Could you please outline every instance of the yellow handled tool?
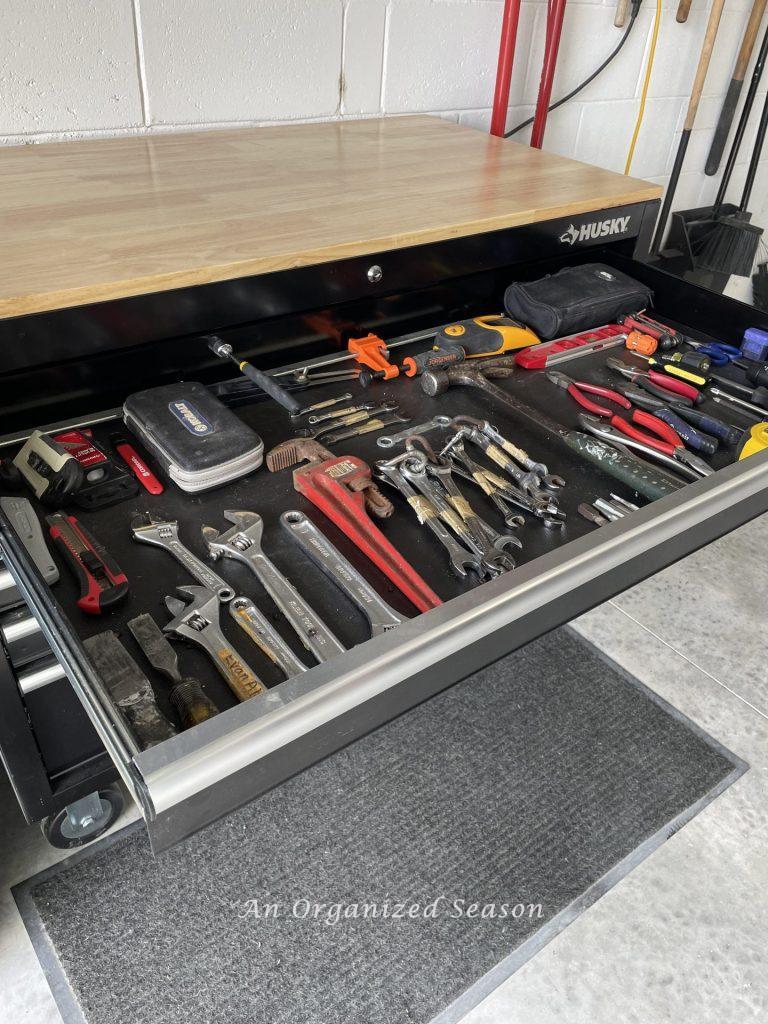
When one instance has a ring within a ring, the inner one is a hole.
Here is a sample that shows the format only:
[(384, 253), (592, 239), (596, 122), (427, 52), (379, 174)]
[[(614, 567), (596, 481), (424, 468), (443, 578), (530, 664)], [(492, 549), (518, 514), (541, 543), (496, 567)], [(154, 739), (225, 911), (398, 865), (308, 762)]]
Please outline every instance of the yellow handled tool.
[(753, 425), (745, 436), (745, 438), (738, 450), (738, 459), (741, 460), (760, 451), (762, 451), (768, 448), (768, 422), (760, 422)]
[(487, 315), (456, 322), (444, 327), (436, 334), (433, 347), (438, 350), (463, 348), (468, 359), (497, 355), (538, 344), (540, 340), (536, 334), (525, 326), (505, 315)]

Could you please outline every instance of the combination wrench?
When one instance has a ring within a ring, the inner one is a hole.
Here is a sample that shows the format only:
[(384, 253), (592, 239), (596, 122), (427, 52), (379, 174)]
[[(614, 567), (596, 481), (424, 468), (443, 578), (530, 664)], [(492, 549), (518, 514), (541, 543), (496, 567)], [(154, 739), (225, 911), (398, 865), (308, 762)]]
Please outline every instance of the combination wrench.
[(307, 666), (298, 658), (290, 647), (265, 616), (248, 597), (238, 596), (231, 601), (228, 606), (231, 617), (261, 651), (289, 678), (307, 670)]
[(515, 568), (515, 562), (504, 548), (508, 546), (521, 546), (517, 538), (507, 538), (503, 545), (497, 546), (490, 540), (485, 526), (452, 478), (450, 466), (428, 463), (426, 455), (411, 450), (410, 457), (402, 462), (403, 477), (433, 504), (441, 519), (454, 530), (463, 542), (480, 557), (482, 568), (486, 575), (495, 575)]
[[(377, 477), (390, 483), (399, 491), (413, 509), (420, 524), (427, 526), (448, 551), (451, 568), (460, 579), (466, 577), (468, 570), (472, 570), (481, 577), (485, 574), (482, 560), (478, 553), (466, 549), (457, 542), (440, 519), (440, 512), (430, 498), (418, 492), (404, 476), (399, 463), (415, 458), (412, 453), (407, 452), (391, 460), (379, 460), (375, 467)], [(457, 512), (451, 509), (443, 509), (444, 513), (448, 514), (452, 521), (454, 530), (461, 535), (462, 529)]]
[(449, 427), (452, 421), (451, 418), (445, 415), (437, 415), (430, 420), (422, 424), (405, 429), (393, 435), (384, 435), (377, 438), (376, 442), (377, 446), (386, 449), (394, 447), (398, 442), (411, 436), (420, 435), (441, 427)]
[(216, 595), (217, 599), (222, 602), (230, 601), (236, 593), (232, 587), (180, 542), (178, 535), (178, 522), (170, 520), (159, 520), (147, 514), (135, 518), (131, 524), (132, 535), (136, 541), (165, 549), (184, 567), (197, 582)]
[(213, 558), (228, 557), (246, 564), (261, 583), (289, 622), (305, 646), (321, 662), (345, 652), (343, 645), (262, 550), (263, 519), (254, 512), (229, 510), (224, 512), (225, 519), (235, 525), (222, 535), (214, 527), (203, 526), (202, 531), (209, 553)]
[(297, 510), (289, 510), (281, 515), (280, 520), (282, 525), (304, 552), (346, 595), (365, 615), (369, 623), (372, 638), (392, 629), (401, 624), (404, 618), (388, 605), (365, 579), (336, 548), (319, 528), (303, 513)]
[(181, 598), (166, 596), (165, 604), (173, 618), (164, 628), (164, 633), (180, 638), (203, 649), (236, 696), (243, 701), (265, 691), (263, 684), (247, 663), (242, 659), (222, 633), (219, 618), (219, 597), (204, 587), (189, 586), (176, 589)]

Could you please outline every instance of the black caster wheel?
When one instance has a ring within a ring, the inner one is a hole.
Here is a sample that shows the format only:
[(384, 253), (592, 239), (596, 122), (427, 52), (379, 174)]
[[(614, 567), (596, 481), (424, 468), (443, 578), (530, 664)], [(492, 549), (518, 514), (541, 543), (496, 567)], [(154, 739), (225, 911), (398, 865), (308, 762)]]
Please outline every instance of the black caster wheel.
[(123, 795), (119, 788), (115, 786), (91, 794), (69, 805), (54, 815), (49, 816), (40, 821), (41, 829), (47, 841), (53, 846), (60, 849), (76, 848), (90, 843), (100, 836), (114, 824), (124, 807)]

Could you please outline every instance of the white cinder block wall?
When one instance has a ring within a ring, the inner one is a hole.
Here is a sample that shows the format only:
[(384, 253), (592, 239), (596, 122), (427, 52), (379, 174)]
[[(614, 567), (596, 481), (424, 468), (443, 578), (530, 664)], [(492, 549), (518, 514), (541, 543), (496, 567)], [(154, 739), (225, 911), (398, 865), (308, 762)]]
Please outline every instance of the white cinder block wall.
[[(15, 145), (90, 136), (147, 133), (229, 125), (429, 112), (487, 131), (494, 84), (503, 0), (3, 0), (0, 41), (0, 144)], [(608, 70), (575, 99), (550, 116), (544, 148), (622, 172), (637, 110), (656, 0), (645, 0), (630, 40)], [(631, 172), (666, 185), (705, 28), (710, 0), (694, 0), (687, 24), (675, 22), (676, 0), (664, 0), (661, 33), (647, 111)], [(728, 0), (676, 204), (682, 208), (711, 202), (718, 182), (702, 175), (705, 158), (752, 0)], [(569, 0), (554, 90), (557, 98), (593, 70), (617, 43), (623, 30), (613, 27), (615, 0)], [(546, 15), (545, 0), (523, 2), (511, 92), (510, 126), (531, 113), (538, 86)], [(750, 204), (764, 221), (768, 219), (768, 151)], [(744, 146), (731, 194), (737, 196), (750, 150)], [(761, 107), (768, 81), (764, 82), (757, 107)]]

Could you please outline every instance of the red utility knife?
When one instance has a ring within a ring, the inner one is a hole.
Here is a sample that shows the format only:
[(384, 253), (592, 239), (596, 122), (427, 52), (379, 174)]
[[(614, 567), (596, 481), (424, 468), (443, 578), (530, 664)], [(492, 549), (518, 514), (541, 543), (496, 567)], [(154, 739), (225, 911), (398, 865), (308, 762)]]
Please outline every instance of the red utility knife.
[(57, 513), (46, 518), (52, 540), (65, 559), (80, 584), (80, 594), (76, 603), (85, 613), (97, 615), (126, 597), (129, 587), (127, 577), (102, 546), (82, 525), (76, 517), (62, 513)]

